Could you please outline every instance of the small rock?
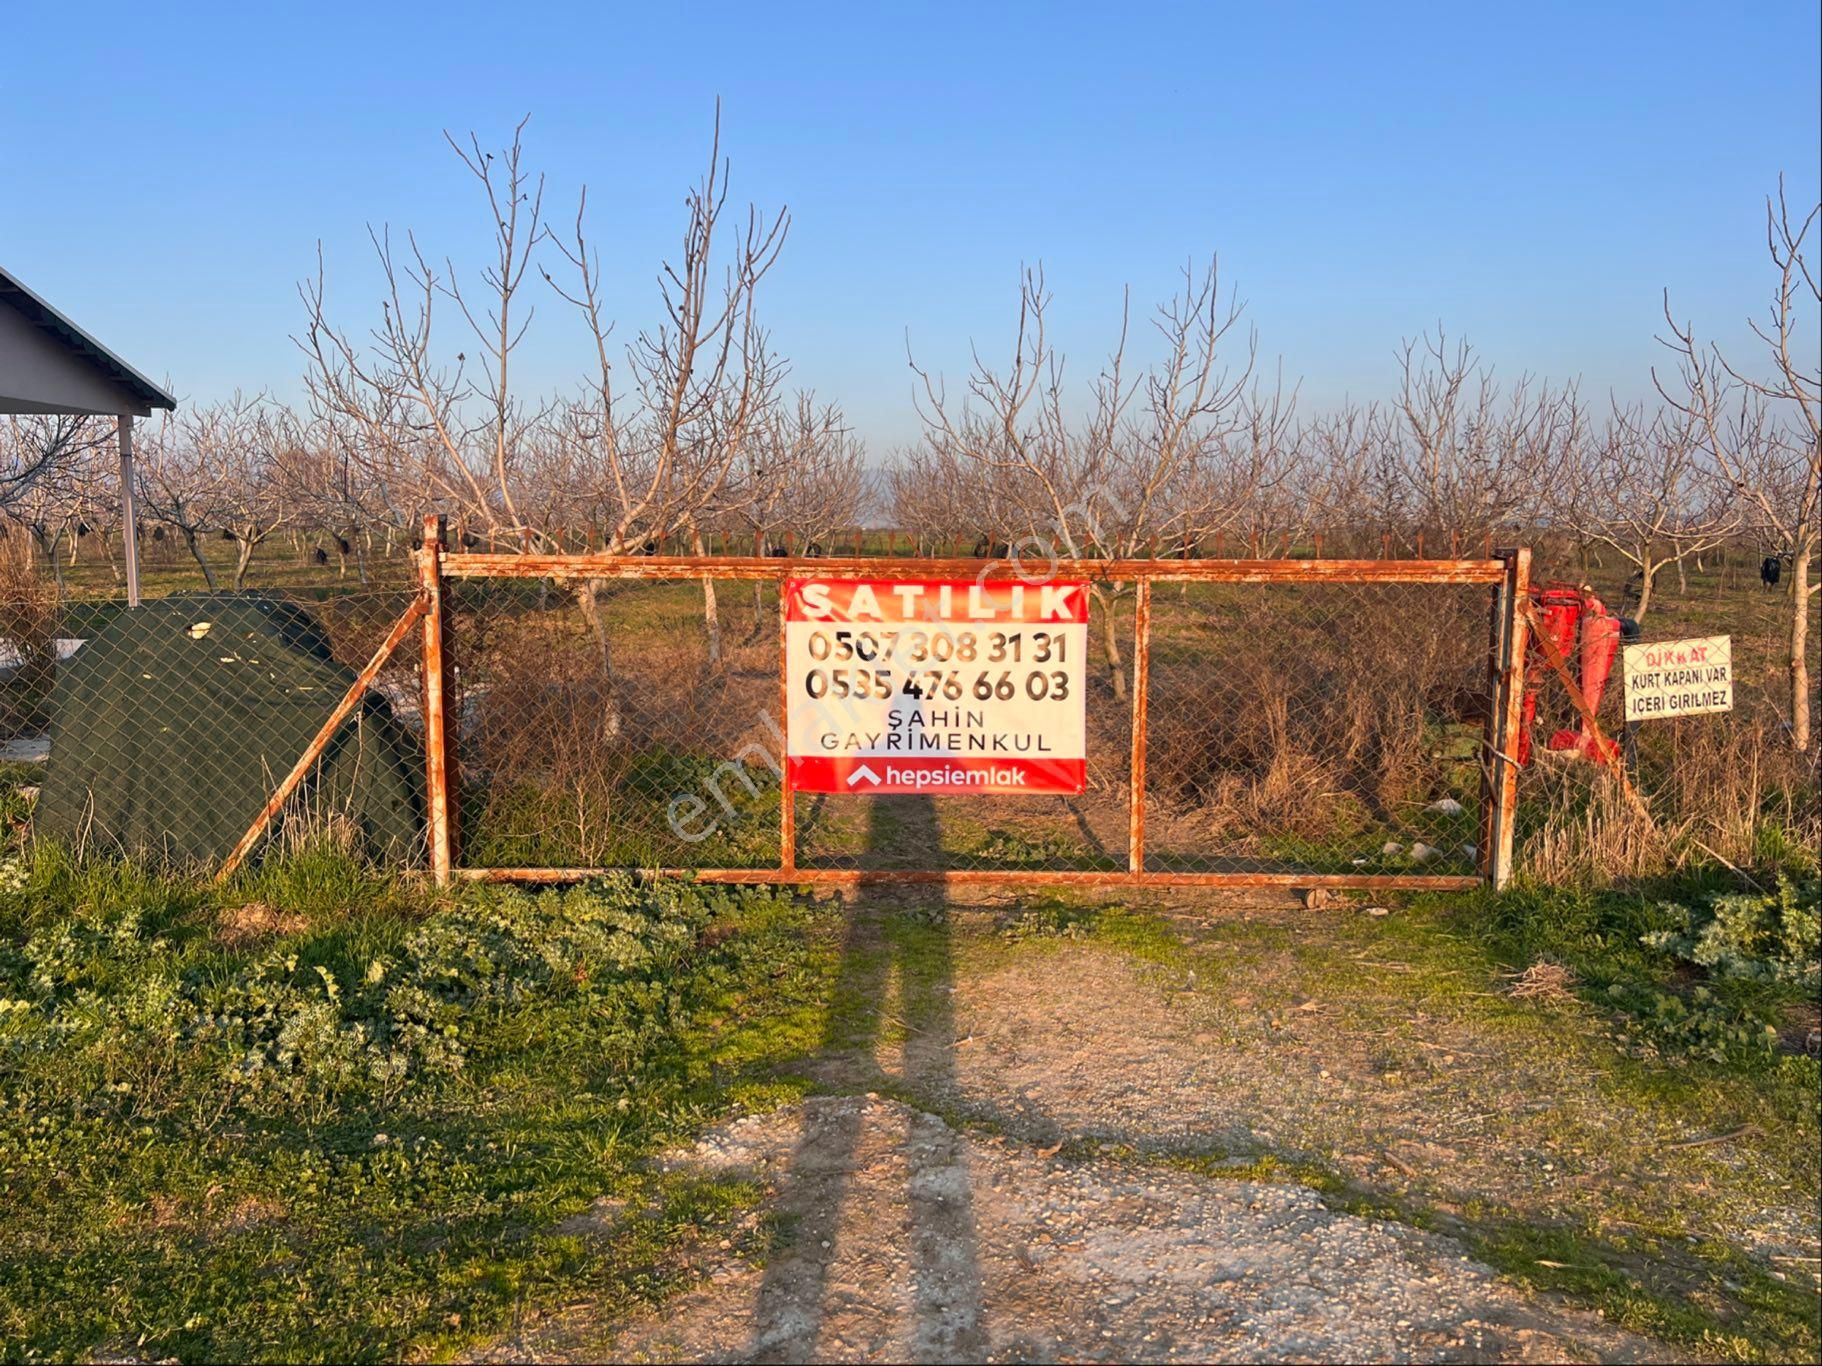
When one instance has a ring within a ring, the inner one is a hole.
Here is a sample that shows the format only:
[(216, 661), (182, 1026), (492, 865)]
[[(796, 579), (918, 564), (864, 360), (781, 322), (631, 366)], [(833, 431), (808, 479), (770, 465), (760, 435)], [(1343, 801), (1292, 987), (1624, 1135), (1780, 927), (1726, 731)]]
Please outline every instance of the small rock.
[(1462, 815), (1464, 808), (1460, 802), (1452, 798), (1442, 798), (1428, 805), (1425, 809), (1428, 812), (1451, 816)]
[(1381, 853), (1387, 856), (1394, 856), (1403, 852), (1403, 847), (1401, 843), (1394, 841), (1388, 841), (1382, 846)]
[(1439, 850), (1422, 842), (1416, 842), (1411, 846), (1410, 855), (1414, 862), (1423, 863), (1432, 861), (1441, 856)]
[(1382, 906), (1368, 906), (1363, 908), (1363, 913), (1372, 917), (1384, 917), (1389, 915), (1389, 908)]

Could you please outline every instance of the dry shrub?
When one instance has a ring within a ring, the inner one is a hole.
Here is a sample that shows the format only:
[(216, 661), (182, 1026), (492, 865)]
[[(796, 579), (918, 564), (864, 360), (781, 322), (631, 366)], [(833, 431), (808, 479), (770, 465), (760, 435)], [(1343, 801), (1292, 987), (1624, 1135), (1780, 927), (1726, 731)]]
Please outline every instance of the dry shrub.
[(611, 661), (603, 653), (572, 603), (552, 595), (549, 611), (482, 611), (460, 622), (456, 644), (463, 724), (458, 746), (464, 776), (482, 803), (519, 803), (534, 795), (546, 827), (558, 833), (541, 847), (591, 862), (624, 856), (623, 837), (633, 832), (665, 839), (665, 805), (756, 740), (773, 753), (779, 747), (769, 735), (755, 733), (755, 719), (776, 714), (775, 644), (762, 645), (767, 669), (745, 668), (737, 646), (722, 668), (709, 668), (699, 617), (686, 623), (646, 620), (611, 624)]
[(1328, 801), (1338, 780), (1334, 768), (1301, 746), (1293, 721), (1292, 701), (1277, 676), (1255, 667), (1247, 678), (1256, 700), (1246, 707), (1218, 706), (1195, 718), (1176, 711), (1162, 733), (1151, 731), (1152, 771), (1165, 790), (1199, 807), (1216, 829), (1279, 830), (1300, 834), (1318, 834), (1328, 821)]
[(1746, 867), (1760, 860), (1767, 830), (1778, 832), (1787, 848), (1815, 848), (1822, 835), (1813, 775), (1800, 756), (1758, 722), (1741, 723), (1731, 714), (1722, 714), (1641, 726), (1635, 788), (1644, 804), (1628, 799), (1612, 771), (1539, 749), (1531, 770), (1520, 779), (1524, 813), (1538, 821), (1519, 847), (1521, 871), (1540, 882), (1597, 884), (1647, 876), (1710, 860)]
[(267, 937), (298, 932), (307, 927), (307, 921), (297, 914), (279, 911), (265, 903), (255, 901), (236, 906), (224, 906), (218, 914), (215, 938), (224, 945), (237, 948)]
[(465, 731), (460, 750), (465, 778), (491, 789), (534, 788), (553, 798), (548, 809), (573, 835), (580, 857), (591, 859), (595, 851), (588, 832), (606, 827), (633, 754), (623, 740), (619, 690), (596, 662), (577, 651), (547, 652), (525, 658), (509, 652), (483, 657), (488, 680), (485, 691), (464, 707)]
[(1539, 1000), (1574, 1000), (1572, 988), (1577, 980), (1575, 973), (1565, 966), (1539, 958), (1521, 973), (1509, 974), (1513, 982), (1507, 994), (1516, 999)]
[(0, 673), (0, 739), (41, 730), (48, 721), (48, 696), (56, 673), (55, 642), (60, 616), (56, 585), (43, 573), (29, 538), (17, 533), (0, 537), (0, 641), (15, 658)]
[[(1528, 877), (1547, 883), (1603, 882), (1642, 875), (1665, 867), (1669, 848), (1660, 825), (1639, 811), (1610, 776), (1598, 776), (1578, 799), (1559, 795), (1565, 785), (1558, 784), (1559, 796), (1546, 800), (1544, 820), (1519, 846), (1519, 864)], [(1566, 763), (1575, 761), (1539, 760), (1543, 763)]]
[(1149, 773), (1159, 793), (1207, 813), (1216, 824), (1315, 836), (1357, 819), (1362, 807), (1383, 823), (1394, 809), (1448, 794), (1458, 776), (1438, 749), (1446, 726), (1479, 725), (1486, 713), (1485, 610), (1456, 591), (1327, 587), (1299, 591), (1235, 589), (1206, 605), (1201, 620), (1154, 630)]

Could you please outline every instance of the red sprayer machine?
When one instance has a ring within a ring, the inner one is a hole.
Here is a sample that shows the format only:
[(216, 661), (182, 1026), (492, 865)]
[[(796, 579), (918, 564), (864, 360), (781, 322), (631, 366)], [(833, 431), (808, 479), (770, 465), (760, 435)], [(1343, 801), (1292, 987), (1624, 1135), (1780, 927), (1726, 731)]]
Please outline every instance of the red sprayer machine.
[[(1610, 613), (1588, 585), (1577, 587), (1559, 583), (1531, 591), (1539, 625), (1566, 661), (1576, 659), (1580, 688), (1591, 712), (1598, 712), (1623, 637), (1637, 634), (1636, 624)], [(1599, 765), (1611, 762), (1618, 750), (1613, 740), (1598, 741), (1582, 720), (1575, 729), (1558, 729), (1547, 741), (1548, 750), (1573, 752)], [(1534, 640), (1530, 648), (1534, 658), (1528, 663), (1517, 754), (1520, 766), (1531, 762), (1531, 737), (1543, 675), (1541, 646)]]

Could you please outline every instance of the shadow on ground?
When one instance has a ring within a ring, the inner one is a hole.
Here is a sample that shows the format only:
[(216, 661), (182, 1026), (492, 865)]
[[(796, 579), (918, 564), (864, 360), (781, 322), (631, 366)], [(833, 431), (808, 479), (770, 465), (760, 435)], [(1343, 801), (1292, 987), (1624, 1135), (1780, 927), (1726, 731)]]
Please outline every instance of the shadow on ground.
[[(830, 1111), (823, 1123), (808, 1123), (783, 1175), (787, 1193), (777, 1213), (793, 1233), (790, 1244), (767, 1263), (755, 1310), (748, 1359), (763, 1361), (800, 1361), (828, 1354), (820, 1348), (834, 1301), (849, 1301), (862, 1287), (833, 1283), (833, 1270), (845, 1252), (843, 1237), (864, 1235), (846, 1228), (852, 1174), (863, 1157), (862, 1109)], [(872, 1058), (890, 999), (897, 998), (900, 1028), (915, 1028), (924, 1044), (904, 1080), (914, 1088), (953, 1089), (954, 972), (945, 905), (936, 907), (927, 920), (936, 931), (913, 940), (889, 932), (892, 897), (863, 889), (850, 912), (834, 996), (821, 1043), (824, 1058)], [(911, 1281), (909, 1338), (917, 1360), (972, 1360), (983, 1356), (982, 1295), (967, 1158), (961, 1141), (915, 1142), (909, 1133), (903, 1149)], [(872, 804), (870, 850), (889, 828), (894, 843), (909, 841), (931, 850), (942, 846), (934, 802), (926, 796), (881, 797)]]

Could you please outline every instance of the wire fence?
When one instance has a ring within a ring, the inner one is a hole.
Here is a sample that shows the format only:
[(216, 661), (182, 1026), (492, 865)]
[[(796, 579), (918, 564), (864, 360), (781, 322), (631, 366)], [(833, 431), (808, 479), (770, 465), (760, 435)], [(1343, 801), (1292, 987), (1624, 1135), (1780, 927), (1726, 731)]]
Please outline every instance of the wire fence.
[[(378, 649), (420, 597), (415, 586), (394, 589), (175, 593), (130, 610), (124, 599), (96, 597), (61, 601), (52, 593), (0, 600), (0, 764), (28, 791), (34, 832), (78, 847), (185, 865), (218, 865), (231, 854), (313, 745), (314, 761), (263, 822), (258, 838), (294, 841), (327, 831), (372, 857), (413, 865), (423, 864), (424, 777), (420, 652), (396, 649), (363, 679)], [(341, 723), (316, 741), (343, 700), (352, 704)]]
[[(450, 581), (444, 600), (451, 662), (447, 697), (451, 779), (459, 820), (455, 845), (463, 865), (479, 868), (571, 869), (596, 867), (763, 868), (780, 862), (776, 766), (752, 761), (778, 705), (777, 589), (773, 583), (491, 578)], [(703, 793), (723, 815), (712, 830), (681, 825), (669, 816), (672, 802), (683, 793)], [(704, 623), (705, 600), (715, 607), (715, 634)]]
[(340, 574), (248, 593), (173, 593), (133, 610), (109, 595), (0, 592), (0, 796), (16, 827), (98, 849), (221, 868), (269, 846), (330, 834), (372, 856), (453, 877), (561, 880), (608, 868), (676, 870), (714, 879), (794, 882), (939, 879), (1069, 883), (1450, 887), (1503, 879), (1515, 867), (1566, 877), (1597, 841), (1604, 868), (1647, 867), (1668, 830), (1730, 856), (1758, 840), (1768, 791), (1797, 804), (1783, 828), (1814, 828), (1814, 791), (1785, 771), (1776, 679), (1776, 613), (1736, 636), (1741, 690), (1733, 715), (1625, 727), (1618, 672), (1599, 690), (1570, 642), (1567, 662), (1620, 753), (1591, 764), (1585, 723), (1533, 644), (1515, 659), (1528, 594), (1517, 551), (1496, 559), (1087, 562), (1060, 567), (1092, 587), (1082, 679), (1082, 790), (1052, 793), (796, 791), (788, 776), (784, 588), (795, 581), (1007, 579), (1011, 565), (908, 556), (908, 544), (864, 546), (870, 554), (718, 557), (531, 555), (436, 538), (424, 556), (378, 583)]
[(606, 867), (672, 868), (732, 880), (986, 879), (1311, 885), (1469, 885), (1494, 868), (1486, 834), (1496, 814), (1500, 675), (1493, 658), (1508, 624), (1496, 608), (1509, 574), (1503, 561), (1202, 563), (1128, 562), (1068, 566), (1095, 582), (1090, 658), (1082, 665), (1085, 777), (1081, 792), (795, 793), (786, 771), (780, 590), (790, 581), (837, 582), (885, 573), (894, 581), (969, 580), (1011, 573), (976, 561), (456, 555), (441, 558), (447, 663), (450, 867), (457, 875), (556, 879)]

